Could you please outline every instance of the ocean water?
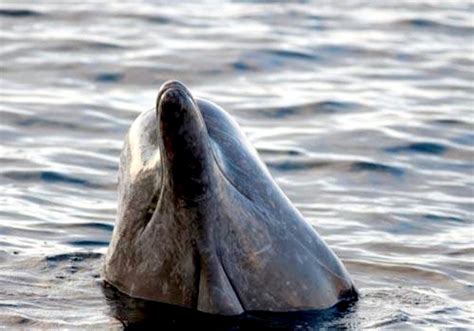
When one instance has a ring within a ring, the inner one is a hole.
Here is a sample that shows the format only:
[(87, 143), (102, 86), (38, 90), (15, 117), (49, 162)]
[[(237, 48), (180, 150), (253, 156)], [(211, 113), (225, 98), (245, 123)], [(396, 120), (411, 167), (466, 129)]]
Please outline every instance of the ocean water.
[[(361, 293), (361, 300), (347, 312), (324, 321), (297, 316), (291, 324), (272, 316), (273, 328), (315, 330), (321, 327), (416, 329), (472, 328), (474, 318), (474, 7), (472, 1), (353, 1), (251, 2), (155, 3), (151, 1), (104, 2), (4, 1), (0, 5), (0, 328), (119, 328), (132, 325), (146, 315), (140, 303), (129, 303), (104, 289), (100, 276), (101, 263), (114, 227), (118, 159), (125, 133), (138, 113), (153, 107), (160, 84), (169, 79), (183, 80), (196, 95), (217, 102), (236, 118), (282, 189), (340, 257), (352, 275)], [(255, 321), (225, 320), (207, 316), (196, 318), (209, 328), (232, 329), (257, 328)], [(188, 313), (158, 307), (153, 312), (167, 328), (178, 327)]]

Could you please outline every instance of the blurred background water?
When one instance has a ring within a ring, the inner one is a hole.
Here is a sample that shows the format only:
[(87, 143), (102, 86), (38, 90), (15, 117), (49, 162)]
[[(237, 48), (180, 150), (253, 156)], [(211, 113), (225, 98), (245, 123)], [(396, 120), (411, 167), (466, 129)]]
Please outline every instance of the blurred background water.
[(229, 2), (200, 4), (135, 2), (30, 1), (13, 2), (1, 1), (0, 16), (0, 326), (45, 327), (119, 327), (101, 290), (100, 265), (114, 226), (118, 159), (126, 131), (139, 112), (153, 107), (159, 86), (167, 79), (181, 79), (198, 96), (208, 98), (224, 107), (238, 120), (283, 190), (343, 260), (363, 295), (355, 310), (342, 319), (343, 326), (358, 328), (471, 328), (473, 323), (474, 279), (473, 201), (474, 187), (474, 6), (472, 1), (321, 1), (294, 3)]

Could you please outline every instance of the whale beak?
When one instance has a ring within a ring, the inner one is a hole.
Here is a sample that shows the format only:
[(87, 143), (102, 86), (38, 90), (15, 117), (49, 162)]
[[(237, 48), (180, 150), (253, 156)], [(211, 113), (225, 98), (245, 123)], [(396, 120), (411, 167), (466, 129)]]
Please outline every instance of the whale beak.
[(157, 98), (157, 107), (158, 109), (159, 104), (162, 99), (162, 97), (166, 92), (171, 91), (180, 91), (182, 92), (191, 98), (192, 98), (192, 95), (188, 88), (181, 82), (177, 80), (170, 80), (163, 83), (163, 84), (160, 88)]
[(165, 82), (160, 89), (158, 93), (156, 109), (157, 113), (157, 118), (162, 140), (165, 148), (165, 154), (172, 156), (182, 148), (192, 146), (192, 140), (188, 140), (205, 126), (199, 110), (188, 88), (181, 82), (174, 80)]
[(161, 141), (163, 171), (167, 174), (168, 184), (175, 197), (181, 200), (193, 201), (202, 197), (207, 193), (211, 179), (212, 167), (213, 167), (207, 128), (201, 113), (188, 88), (182, 83), (178, 81), (167, 81), (161, 88), (158, 94), (156, 111)]

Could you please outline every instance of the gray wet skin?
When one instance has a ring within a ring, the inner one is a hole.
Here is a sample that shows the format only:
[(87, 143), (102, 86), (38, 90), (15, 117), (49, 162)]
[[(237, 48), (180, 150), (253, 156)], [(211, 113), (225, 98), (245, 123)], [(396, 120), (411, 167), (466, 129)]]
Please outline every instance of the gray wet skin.
[(352, 280), (342, 263), (316, 232), (304, 219), (273, 180), (269, 172), (234, 120), (223, 110), (211, 102), (193, 97), (181, 82), (169, 81), (162, 86), (158, 95), (156, 110), (145, 111), (135, 120), (125, 140), (120, 162), (118, 214), (111, 242), (106, 256), (103, 274), (106, 281), (130, 296), (187, 307), (210, 313), (230, 315), (240, 314), (246, 311), (292, 311), (329, 308), (348, 296), (357, 297)]

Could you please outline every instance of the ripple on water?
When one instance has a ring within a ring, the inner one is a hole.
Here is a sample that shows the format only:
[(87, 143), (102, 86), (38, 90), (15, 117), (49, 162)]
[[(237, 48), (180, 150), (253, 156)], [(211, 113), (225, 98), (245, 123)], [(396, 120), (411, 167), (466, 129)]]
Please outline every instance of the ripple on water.
[(351, 164), (351, 170), (357, 172), (366, 172), (364, 171), (386, 174), (397, 177), (401, 177), (405, 174), (405, 170), (399, 167), (388, 165), (380, 163), (363, 161), (355, 162)]
[(321, 161), (308, 159), (299, 160), (295, 159), (287, 160), (268, 160), (266, 163), (269, 168), (274, 170), (281, 171), (304, 171), (317, 168), (330, 167), (338, 164), (334, 162)]
[(40, 181), (48, 183), (62, 183), (70, 185), (75, 185), (88, 188), (97, 188), (101, 186), (96, 183), (94, 183), (86, 179), (72, 176), (58, 172), (44, 170), (46, 171), (7, 171), (0, 173), (0, 175), (6, 178), (16, 181), (27, 182), (32, 183), (30, 182)]
[(103, 255), (99, 253), (93, 252), (72, 252), (74, 253), (69, 253), (54, 255), (50, 255), (45, 257), (46, 262), (51, 262), (55, 263), (65, 261), (83, 261), (89, 259), (97, 259), (102, 257)]
[(460, 225), (464, 224), (468, 224), (469, 222), (464, 219), (460, 217), (451, 216), (443, 215), (427, 214), (422, 216), (423, 220), (435, 222), (444, 226), (448, 223), (454, 223)]
[(123, 79), (124, 75), (120, 73), (103, 73), (96, 76), (95, 79), (97, 82), (108, 83), (112, 83), (121, 81)]
[(90, 248), (97, 247), (107, 247), (109, 243), (109, 241), (89, 240), (72, 240), (70, 241), (66, 241), (66, 243), (73, 246), (85, 248), (90, 247)]
[(0, 9), (0, 16), (15, 18), (38, 17), (44, 15), (40, 12), (32, 10), (24, 9)]
[(474, 32), (474, 28), (468, 25), (464, 26), (460, 25), (455, 25), (441, 22), (429, 19), (417, 18), (413, 18), (411, 19), (407, 19), (399, 20), (393, 23), (394, 26), (409, 28), (413, 27), (417, 29), (431, 29), (435, 30), (439, 32), (450, 33), (457, 34), (455, 35), (470, 33)]
[(103, 230), (107, 231), (111, 233), (112, 232), (114, 227), (112, 224), (99, 222), (86, 222), (88, 223), (69, 224), (66, 226), (77, 227), (91, 228), (94, 229)]
[(442, 155), (447, 151), (448, 147), (442, 144), (429, 142), (420, 142), (416, 143), (411, 143), (406, 145), (390, 147), (384, 150), (391, 153), (419, 153), (423, 154)]
[(323, 100), (321, 101), (298, 105), (287, 106), (271, 108), (272, 107), (245, 110), (246, 113), (252, 113), (252, 116), (259, 115), (266, 118), (275, 118), (279, 119), (294, 118), (306, 119), (312, 116), (325, 116), (333, 114), (334, 115), (365, 110), (369, 109), (368, 107), (358, 103), (354, 102), (338, 100)]
[(43, 127), (58, 129), (58, 128), (67, 129), (75, 129), (80, 128), (78, 124), (73, 122), (67, 121), (54, 120), (36, 117), (32, 118), (25, 118), (17, 121), (16, 124), (21, 127), (40, 127), (45, 128)]
[(265, 145), (267, 146), (257, 147), (257, 149), (260, 155), (286, 156), (305, 156), (308, 154), (307, 153), (304, 149), (300, 148), (292, 147), (276, 147)]
[(400, 311), (390, 316), (385, 319), (372, 324), (367, 328), (373, 328), (377, 329), (378, 328), (382, 328), (393, 327), (398, 324), (409, 321), (411, 316), (408, 312)]
[(275, 49), (271, 49), (251, 50), (242, 52), (238, 58), (231, 63), (231, 67), (238, 72), (261, 71), (269, 71), (290, 66), (296, 64), (300, 66), (302, 61), (309, 63), (320, 60), (320, 56), (311, 50), (301, 49)]

